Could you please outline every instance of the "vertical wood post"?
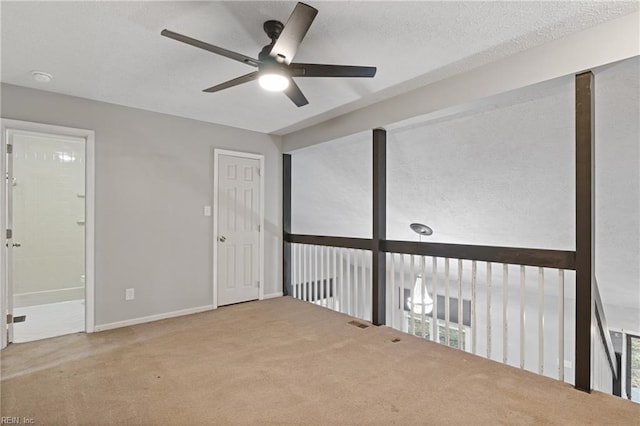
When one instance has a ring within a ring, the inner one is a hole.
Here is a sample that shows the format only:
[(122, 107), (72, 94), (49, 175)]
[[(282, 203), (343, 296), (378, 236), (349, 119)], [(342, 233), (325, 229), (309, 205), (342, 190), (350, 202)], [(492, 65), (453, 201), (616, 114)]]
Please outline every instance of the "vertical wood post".
[(283, 154), (283, 208), (282, 212), (283, 222), (283, 295), (285, 296), (293, 294), (291, 284), (292, 267), (291, 256), (291, 243), (286, 241), (286, 235), (291, 233), (291, 154)]
[(386, 130), (379, 128), (373, 130), (373, 227), (372, 250), (372, 321), (374, 325), (385, 325), (386, 319), (386, 255), (380, 248), (380, 241), (386, 239)]
[(594, 226), (595, 220), (594, 205), (595, 153), (594, 130), (594, 77), (591, 71), (576, 75), (575, 84), (576, 180), (576, 305), (575, 332), (575, 388), (587, 392), (591, 392), (591, 360), (593, 305), (593, 297), (592, 292), (594, 280)]

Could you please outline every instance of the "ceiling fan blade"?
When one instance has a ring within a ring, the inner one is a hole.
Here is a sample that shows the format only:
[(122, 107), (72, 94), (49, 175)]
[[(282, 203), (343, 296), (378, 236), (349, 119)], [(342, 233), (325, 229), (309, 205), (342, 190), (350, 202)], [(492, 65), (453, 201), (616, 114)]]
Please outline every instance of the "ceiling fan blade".
[(260, 61), (239, 53), (235, 52), (216, 46), (210, 44), (166, 29), (164, 29), (160, 35), (173, 39), (216, 54), (250, 65), (255, 67), (259, 67)]
[(299, 108), (309, 103), (305, 96), (295, 82), (291, 78), (288, 88), (284, 92)]
[(375, 76), (377, 69), (376, 67), (360, 66), (333, 65), (321, 64), (314, 64), (292, 63), (289, 68), (292, 76), (299, 77), (366, 77), (370, 78)]
[(220, 84), (211, 87), (207, 89), (203, 90), (203, 92), (211, 93), (215, 92), (232, 87), (245, 83), (255, 80), (258, 76), (258, 70), (250, 73), (236, 78)]
[(270, 52), (270, 56), (275, 58), (280, 62), (287, 64), (291, 63), (302, 40), (306, 34), (314, 19), (318, 12), (318, 10), (306, 4), (298, 2)]

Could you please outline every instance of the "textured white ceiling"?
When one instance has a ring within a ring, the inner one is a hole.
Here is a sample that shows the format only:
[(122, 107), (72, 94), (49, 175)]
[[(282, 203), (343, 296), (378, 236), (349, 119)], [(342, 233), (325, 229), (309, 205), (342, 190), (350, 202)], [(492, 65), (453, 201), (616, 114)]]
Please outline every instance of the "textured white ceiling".
[[(540, 87), (530, 87), (492, 99), (463, 112), (453, 111), (451, 115), (433, 117), (388, 131), (387, 234), (389, 239), (416, 241), (418, 236), (408, 228), (411, 222), (425, 223), (435, 230), (429, 241), (436, 242), (573, 250), (575, 246), (574, 89), (573, 78), (564, 78)], [(595, 70), (596, 149), (596, 273), (610, 326), (640, 332), (640, 57)], [(293, 155), (292, 226), (295, 233), (371, 238), (371, 134), (366, 132), (296, 151)]]
[[(264, 132), (282, 133), (380, 100), (394, 94), (393, 87), (415, 79), (425, 82), (443, 78), (637, 10), (638, 2), (308, 2), (320, 11), (299, 50), (296, 61), (378, 66), (378, 75), (373, 79), (298, 79), (298, 83), (310, 101), (309, 105), (298, 109), (284, 95), (264, 92), (255, 82), (214, 94), (201, 93), (202, 89), (249, 72), (250, 67), (160, 36), (160, 31), (165, 28), (254, 57), (268, 41), (261, 24), (268, 19), (286, 20), (296, 2), (8, 2), (2, 1), (2, 82), (46, 90)], [(33, 82), (29, 71), (37, 69), (52, 73), (55, 81), (47, 85)]]

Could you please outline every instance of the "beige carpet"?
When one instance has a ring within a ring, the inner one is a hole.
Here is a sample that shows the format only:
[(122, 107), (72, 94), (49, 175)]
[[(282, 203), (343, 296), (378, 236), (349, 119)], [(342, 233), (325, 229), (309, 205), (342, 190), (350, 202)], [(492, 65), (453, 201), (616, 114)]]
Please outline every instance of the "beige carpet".
[(219, 308), (215, 311), (88, 335), (78, 334), (36, 342), (12, 345), (2, 352), (1, 415), (32, 418), (37, 425), (92, 425), (285, 424), (478, 424), (482, 425), (507, 424), (640, 424), (640, 405), (595, 392), (589, 395), (557, 381), (492, 362), (383, 327), (359, 328), (348, 324), (351, 318), (288, 297)]

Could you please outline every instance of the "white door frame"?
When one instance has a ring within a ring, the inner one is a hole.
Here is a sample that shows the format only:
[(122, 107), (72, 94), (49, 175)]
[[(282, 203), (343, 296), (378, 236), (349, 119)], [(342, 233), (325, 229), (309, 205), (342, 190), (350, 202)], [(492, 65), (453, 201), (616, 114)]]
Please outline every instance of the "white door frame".
[(260, 201), (259, 210), (260, 218), (259, 224), (260, 228), (259, 247), (259, 300), (264, 299), (264, 191), (264, 155), (235, 151), (220, 149), (214, 149), (213, 186), (213, 232), (212, 236), (213, 252), (213, 307), (217, 309), (218, 305), (218, 246), (217, 242), (218, 228), (218, 191), (219, 183), (218, 179), (219, 159), (219, 155), (224, 155), (259, 160), (260, 192)]
[[(1, 118), (0, 123), (2, 138), (0, 176), (6, 176), (6, 161), (7, 155), (6, 148), (9, 131), (16, 131), (22, 133), (50, 134), (56, 136), (68, 136), (85, 139), (85, 144), (85, 332), (90, 333), (94, 331), (95, 323), (94, 251), (95, 223), (95, 131), (73, 128)], [(4, 231), (7, 227), (6, 206), (6, 184), (1, 184), (0, 189), (0, 250), (0, 306), (2, 310), (0, 315), (1, 331), (1, 342), (0, 349), (7, 346), (7, 328), (5, 312), (7, 308), (8, 284), (6, 278), (7, 259), (6, 235)]]

